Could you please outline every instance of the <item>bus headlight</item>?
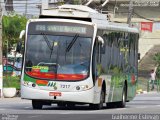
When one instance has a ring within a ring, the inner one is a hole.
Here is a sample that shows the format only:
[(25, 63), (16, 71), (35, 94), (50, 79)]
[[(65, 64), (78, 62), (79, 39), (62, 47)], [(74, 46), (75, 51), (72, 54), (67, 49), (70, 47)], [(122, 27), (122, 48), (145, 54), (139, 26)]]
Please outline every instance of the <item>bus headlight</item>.
[(36, 84), (32, 82), (27, 81), (23, 81), (23, 85), (29, 87), (36, 87)]
[(29, 84), (29, 82), (27, 81), (23, 81), (23, 85), (26, 86), (30, 85)]
[(78, 85), (80, 86), (76, 86), (76, 90), (79, 91), (83, 91), (88, 89), (90, 87), (87, 85)]
[(36, 87), (36, 84), (34, 83), (32, 83), (32, 87)]

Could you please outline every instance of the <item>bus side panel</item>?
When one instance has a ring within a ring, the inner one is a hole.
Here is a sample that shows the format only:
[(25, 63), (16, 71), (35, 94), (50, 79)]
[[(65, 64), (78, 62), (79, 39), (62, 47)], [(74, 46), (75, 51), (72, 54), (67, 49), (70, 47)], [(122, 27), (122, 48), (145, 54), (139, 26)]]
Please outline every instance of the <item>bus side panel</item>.
[(125, 83), (127, 83), (127, 100), (132, 100), (135, 96), (136, 89), (137, 71), (137, 46), (138, 48), (136, 34), (125, 32), (119, 32), (98, 30), (98, 35), (102, 36), (105, 42), (104, 44), (105, 44), (103, 48), (102, 47), (100, 52), (101, 54), (100, 62), (101, 61), (97, 66), (98, 74), (100, 74), (100, 76), (110, 76), (110, 81), (109, 83), (107, 77), (104, 77), (104, 80), (106, 80), (106, 84), (111, 86), (109, 87), (109, 91), (107, 87), (106, 88), (106, 99), (109, 99), (105, 101), (108, 102), (114, 102), (121, 101), (122, 99), (122, 94)]
[(128, 93), (127, 100), (129, 101), (133, 99), (135, 97), (136, 93), (136, 86), (138, 82), (138, 41), (139, 37), (138, 34), (132, 33), (130, 33), (129, 36), (129, 52), (130, 50), (128, 60), (130, 64), (130, 67), (128, 77)]

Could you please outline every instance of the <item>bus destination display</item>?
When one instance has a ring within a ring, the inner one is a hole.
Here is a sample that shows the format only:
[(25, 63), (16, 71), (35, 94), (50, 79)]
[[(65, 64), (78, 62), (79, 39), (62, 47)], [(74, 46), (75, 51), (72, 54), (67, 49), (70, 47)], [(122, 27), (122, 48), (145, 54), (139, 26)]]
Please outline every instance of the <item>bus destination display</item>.
[(71, 33), (86, 34), (86, 27), (74, 26), (59, 25), (39, 25), (37, 24), (35, 28), (37, 32), (38, 31), (42, 31), (55, 32), (60, 32)]

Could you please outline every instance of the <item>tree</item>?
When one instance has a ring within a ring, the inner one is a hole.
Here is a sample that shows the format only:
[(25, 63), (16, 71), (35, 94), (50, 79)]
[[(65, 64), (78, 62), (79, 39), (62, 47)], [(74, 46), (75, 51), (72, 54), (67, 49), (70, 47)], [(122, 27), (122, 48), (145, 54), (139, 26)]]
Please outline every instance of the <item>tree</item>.
[(7, 45), (8, 47), (9, 48), (13, 47), (14, 44), (18, 42), (19, 38), (19, 33), (20, 35), (21, 30), (25, 29), (26, 23), (27, 22), (27, 18), (25, 16), (17, 15), (10, 15), (6, 16), (3, 16), (2, 21), (2, 25), (3, 29), (2, 33), (3, 43), (3, 52), (5, 56), (7, 51)]
[(153, 59), (155, 60), (157, 68), (156, 74), (159, 79), (160, 77), (160, 53), (157, 53), (155, 54)]

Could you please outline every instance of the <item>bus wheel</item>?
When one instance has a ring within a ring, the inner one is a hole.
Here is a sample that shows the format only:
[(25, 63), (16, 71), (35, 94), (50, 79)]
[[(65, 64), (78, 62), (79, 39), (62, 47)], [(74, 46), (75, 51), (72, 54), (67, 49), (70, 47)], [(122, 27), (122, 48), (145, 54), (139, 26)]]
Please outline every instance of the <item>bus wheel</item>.
[(33, 109), (42, 109), (43, 105), (41, 101), (36, 100), (32, 100), (32, 105)]
[(61, 102), (63, 103), (57, 103), (57, 106), (60, 107), (66, 107), (66, 103)]
[(75, 104), (73, 103), (67, 103), (67, 107), (70, 109), (73, 109), (75, 106)]
[(122, 96), (122, 102), (121, 100), (118, 104), (118, 107), (123, 108), (126, 106), (126, 98), (127, 94), (125, 93), (127, 93), (126, 84), (123, 89)]
[(114, 103), (106, 103), (106, 107), (109, 108), (113, 108), (114, 107)]
[(105, 94), (104, 90), (101, 90), (100, 103), (98, 104), (90, 104), (90, 106), (92, 109), (99, 110), (103, 108), (103, 104), (105, 99)]

